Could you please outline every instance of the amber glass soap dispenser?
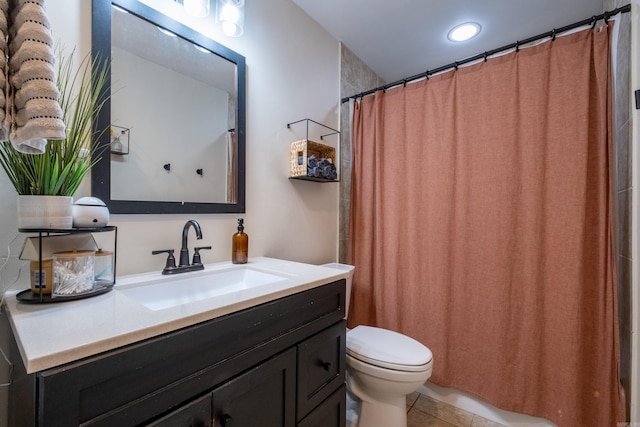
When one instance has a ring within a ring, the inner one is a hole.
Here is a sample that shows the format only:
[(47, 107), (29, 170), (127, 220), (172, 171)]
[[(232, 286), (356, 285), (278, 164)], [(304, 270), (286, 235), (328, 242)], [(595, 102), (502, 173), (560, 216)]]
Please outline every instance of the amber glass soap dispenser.
[(248, 235), (244, 232), (243, 219), (239, 217), (238, 222), (237, 233), (234, 234), (232, 238), (232, 263), (237, 264), (242, 264), (247, 263), (248, 257)]

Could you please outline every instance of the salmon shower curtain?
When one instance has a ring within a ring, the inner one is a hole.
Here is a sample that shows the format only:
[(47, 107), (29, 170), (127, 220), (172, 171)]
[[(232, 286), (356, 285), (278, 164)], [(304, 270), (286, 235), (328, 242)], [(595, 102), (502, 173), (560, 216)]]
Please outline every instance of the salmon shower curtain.
[(356, 265), (350, 325), (371, 324), (403, 332), (427, 345), (435, 355), (432, 383), (467, 391), (503, 409), (547, 418), (562, 426), (615, 426), (619, 413), (617, 303), (612, 247), (611, 112), (609, 34), (607, 28), (580, 32), (409, 85), (366, 97), (355, 105), (349, 262)]

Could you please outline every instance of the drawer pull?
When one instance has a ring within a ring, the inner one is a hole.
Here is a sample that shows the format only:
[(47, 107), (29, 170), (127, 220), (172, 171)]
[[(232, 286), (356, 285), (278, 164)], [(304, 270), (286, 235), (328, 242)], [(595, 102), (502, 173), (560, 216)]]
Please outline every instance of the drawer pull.
[(321, 360), (321, 364), (323, 368), (327, 371), (329, 371), (331, 367), (331, 363), (329, 362), (322, 362)]
[(232, 418), (229, 414), (226, 414), (222, 415), (220, 420), (221, 422), (221, 426), (224, 427), (229, 427), (233, 426)]

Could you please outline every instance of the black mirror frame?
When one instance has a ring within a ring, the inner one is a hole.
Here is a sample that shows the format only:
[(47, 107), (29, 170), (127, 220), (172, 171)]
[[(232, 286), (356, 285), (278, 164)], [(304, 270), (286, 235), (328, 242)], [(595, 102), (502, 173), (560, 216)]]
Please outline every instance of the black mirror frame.
[[(246, 157), (245, 123), (246, 113), (246, 62), (243, 56), (212, 40), (192, 29), (135, 0), (92, 0), (92, 56), (94, 60), (102, 58), (111, 58), (111, 8), (112, 4), (122, 8), (145, 20), (162, 27), (193, 43), (198, 45), (236, 64), (237, 76), (237, 105), (236, 126), (237, 158), (236, 203), (215, 203), (111, 200), (110, 132), (100, 131), (111, 127), (110, 99), (106, 99), (104, 106), (93, 120), (98, 146), (98, 153), (103, 153), (91, 171), (91, 191), (93, 196), (103, 200), (112, 214), (173, 214), (214, 213), (245, 213)], [(108, 98), (111, 85), (110, 73), (101, 95), (103, 99)]]

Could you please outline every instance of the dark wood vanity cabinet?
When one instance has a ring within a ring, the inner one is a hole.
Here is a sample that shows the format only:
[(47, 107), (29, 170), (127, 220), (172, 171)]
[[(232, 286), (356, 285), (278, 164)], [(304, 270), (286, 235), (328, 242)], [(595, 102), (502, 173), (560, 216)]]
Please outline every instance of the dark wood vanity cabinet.
[(62, 366), (28, 375), (22, 366), (16, 366), (10, 393), (10, 426), (123, 426), (146, 425), (152, 426), (345, 427), (345, 346), (346, 330), (344, 322), (345, 280), (335, 282), (217, 318), (170, 333)]
[(263, 427), (295, 426), (295, 412), (292, 408), (295, 401), (295, 349), (289, 349), (242, 374), (203, 396), (182, 406), (148, 425), (156, 427), (194, 426), (246, 426), (259, 425)]

